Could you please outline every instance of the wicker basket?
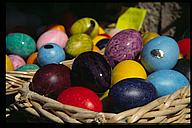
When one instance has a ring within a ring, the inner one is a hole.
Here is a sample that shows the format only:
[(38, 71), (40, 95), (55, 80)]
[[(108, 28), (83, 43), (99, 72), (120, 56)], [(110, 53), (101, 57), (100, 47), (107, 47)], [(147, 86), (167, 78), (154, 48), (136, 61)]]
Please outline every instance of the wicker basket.
[[(67, 123), (65, 122), (72, 123), (104, 123), (190, 123), (190, 86), (186, 86), (178, 90), (174, 93), (170, 95), (161, 97), (141, 107), (134, 108), (117, 114), (113, 113), (95, 112), (88, 110), (76, 107), (63, 104), (52, 99), (38, 94), (30, 90), (29, 89), (29, 85), (36, 71), (27, 71), (23, 72), (15, 71), (10, 71), (6, 73), (6, 95), (16, 94), (15, 99), (15, 103), (12, 104), (12, 108), (19, 110), (24, 110), (29, 113), (37, 117), (42, 118), (47, 118), (55, 122), (60, 123)], [(73, 60), (65, 61), (61, 63), (71, 68), (72, 62), (73, 64), (74, 58)]]

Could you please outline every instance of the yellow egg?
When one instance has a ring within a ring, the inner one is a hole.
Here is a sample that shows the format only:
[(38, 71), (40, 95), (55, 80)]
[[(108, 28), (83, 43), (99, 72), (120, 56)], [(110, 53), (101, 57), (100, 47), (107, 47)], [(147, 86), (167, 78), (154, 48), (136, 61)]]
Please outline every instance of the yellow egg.
[(124, 79), (129, 78), (139, 78), (146, 79), (147, 77), (146, 71), (145, 70), (141, 64), (133, 60), (127, 60), (123, 61), (117, 64), (112, 71), (112, 82), (111, 87), (118, 82)]
[(96, 35), (98, 36), (94, 37), (92, 41), (93, 41), (93, 45), (94, 45), (98, 44), (96, 43), (103, 39), (106, 39), (107, 37), (103, 35)]
[(183, 57), (183, 56), (180, 52), (179, 54), (179, 59), (182, 59)]
[(108, 96), (109, 90), (109, 88), (100, 98), (100, 100), (102, 100)]
[(105, 34), (105, 32), (102, 27), (99, 26), (99, 32), (97, 33), (101, 34)]
[(96, 52), (101, 53), (101, 51), (97, 46), (93, 45), (93, 47), (92, 51)]
[(6, 71), (13, 71), (14, 69), (14, 67), (10, 58), (6, 55)]
[(143, 41), (143, 45), (144, 45), (151, 40), (161, 35), (158, 34), (153, 32), (147, 32), (142, 35)]

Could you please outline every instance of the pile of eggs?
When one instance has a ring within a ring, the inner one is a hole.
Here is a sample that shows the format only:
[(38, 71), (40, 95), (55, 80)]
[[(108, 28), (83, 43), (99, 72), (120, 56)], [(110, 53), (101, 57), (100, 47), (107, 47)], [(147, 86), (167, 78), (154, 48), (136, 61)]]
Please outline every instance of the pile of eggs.
[[(189, 52), (190, 48), (190, 39), (184, 39), (177, 42), (172, 38), (170, 37), (151, 32), (142, 33), (132, 29), (120, 30), (115, 34), (106, 33), (101, 27), (95, 19), (86, 17), (78, 20), (72, 24), (70, 34), (72, 34), (67, 36), (64, 25), (57, 25), (46, 28), (46, 31), (40, 34), (37, 40), (34, 40), (30, 35), (23, 33), (9, 33), (6, 37), (6, 71), (28, 71), (35, 70), (36, 72), (33, 77), (30, 89), (40, 94), (54, 99), (62, 103), (98, 112), (113, 112), (118, 113), (133, 108), (145, 105), (161, 96), (169, 95), (184, 86), (188, 86), (190, 79)], [(60, 62), (74, 58), (74, 61), (71, 69), (68, 67), (60, 63)], [(103, 50), (105, 54), (101, 54)]]

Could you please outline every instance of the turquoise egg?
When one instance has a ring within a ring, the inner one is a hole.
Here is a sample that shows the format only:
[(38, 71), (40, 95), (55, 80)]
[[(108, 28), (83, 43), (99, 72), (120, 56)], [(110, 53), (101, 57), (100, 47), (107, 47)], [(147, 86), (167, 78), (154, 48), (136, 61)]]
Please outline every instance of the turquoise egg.
[(38, 70), (39, 68), (40, 67), (35, 64), (25, 64), (27, 65), (23, 65), (22, 67), (16, 69), (16, 71), (20, 71), (33, 70)]
[(158, 96), (163, 96), (168, 95), (173, 93), (179, 89), (187, 85), (189, 85), (189, 82), (187, 78), (182, 74), (174, 70), (160, 70), (156, 71), (150, 74), (147, 79), (149, 81), (154, 85), (158, 93)]
[(6, 49), (8, 53), (15, 54), (20, 56), (24, 58), (26, 58), (34, 52), (35, 52), (36, 48), (36, 44), (33, 38), (26, 34), (22, 33), (11, 33), (6, 36)]

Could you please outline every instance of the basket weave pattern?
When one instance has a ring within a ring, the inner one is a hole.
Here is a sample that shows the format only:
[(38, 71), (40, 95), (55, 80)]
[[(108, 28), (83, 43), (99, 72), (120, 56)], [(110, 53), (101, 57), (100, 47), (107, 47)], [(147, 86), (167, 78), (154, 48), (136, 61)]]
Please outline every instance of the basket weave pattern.
[[(72, 123), (91, 123), (95, 122), (100, 123), (190, 123), (190, 86), (186, 86), (178, 90), (174, 93), (170, 95), (161, 97), (143, 106), (127, 110), (120, 113), (115, 113), (95, 112), (88, 110), (68, 105), (65, 105), (57, 101), (47, 97), (40, 95), (37, 93), (29, 90), (29, 85), (36, 71), (28, 71), (22, 72), (14, 71), (10, 71), (6, 73), (6, 95), (13, 94), (17, 94), (15, 97), (15, 101), (14, 105), (15, 109), (22, 109), (30, 113), (35, 116), (40, 117), (38, 118), (44, 117), (58, 123), (63, 123), (67, 122)], [(74, 60), (71, 60), (62, 62), (61, 63), (71, 68), (71, 66)]]

